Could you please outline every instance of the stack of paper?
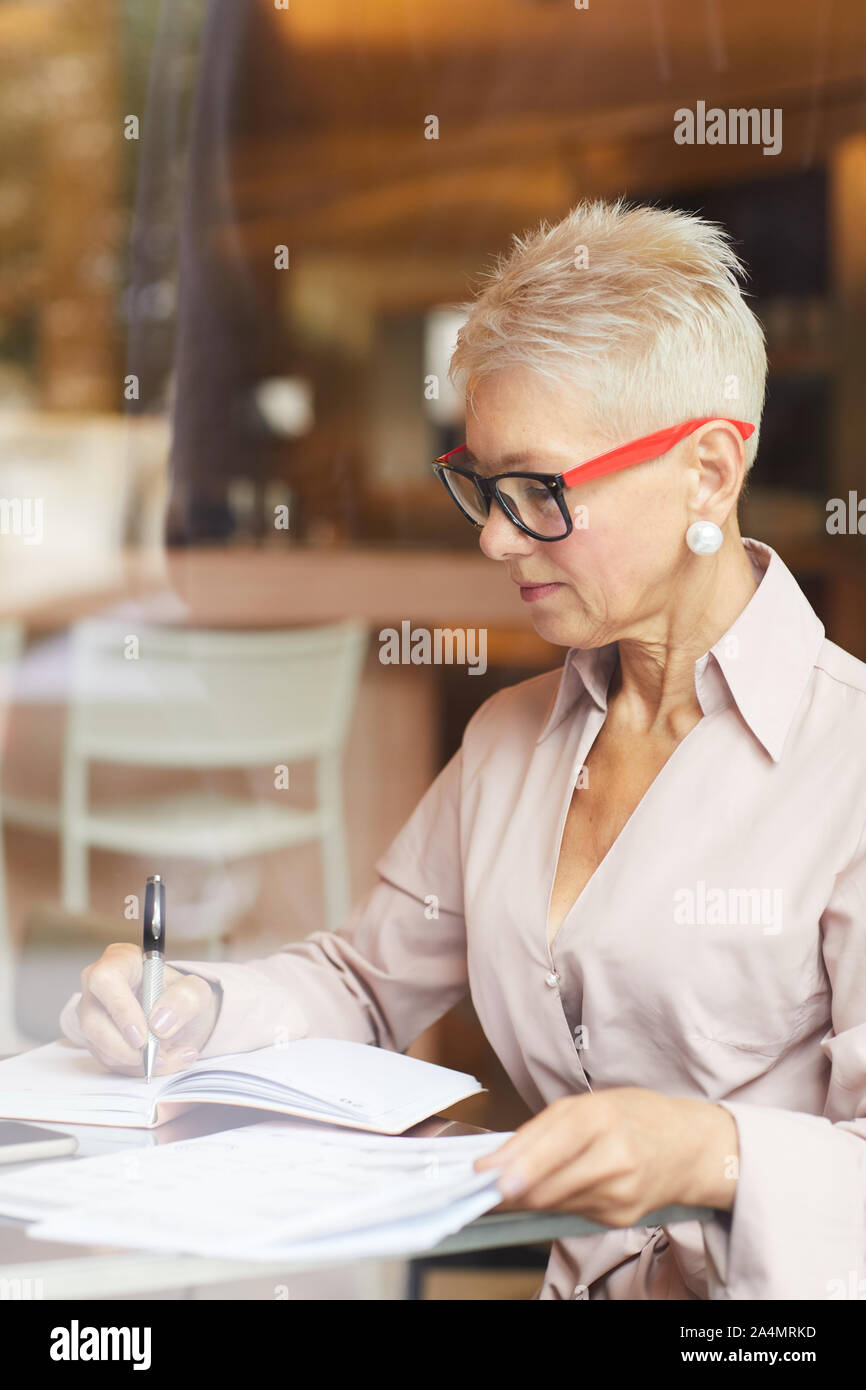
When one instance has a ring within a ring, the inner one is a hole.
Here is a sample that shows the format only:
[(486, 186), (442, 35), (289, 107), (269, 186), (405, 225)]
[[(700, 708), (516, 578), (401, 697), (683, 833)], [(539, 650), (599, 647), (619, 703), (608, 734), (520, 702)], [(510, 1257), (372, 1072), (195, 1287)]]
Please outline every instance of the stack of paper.
[(474, 1159), (501, 1146), (509, 1136), (503, 1133), (420, 1139), (367, 1134), (295, 1119), (279, 1119), (155, 1148), (40, 1164), (0, 1179), (0, 1214), (32, 1221), (27, 1233), (35, 1238), (253, 1260), (327, 1262), (359, 1257), (409, 1254), (425, 1250), (500, 1202), (496, 1170), (474, 1171)]

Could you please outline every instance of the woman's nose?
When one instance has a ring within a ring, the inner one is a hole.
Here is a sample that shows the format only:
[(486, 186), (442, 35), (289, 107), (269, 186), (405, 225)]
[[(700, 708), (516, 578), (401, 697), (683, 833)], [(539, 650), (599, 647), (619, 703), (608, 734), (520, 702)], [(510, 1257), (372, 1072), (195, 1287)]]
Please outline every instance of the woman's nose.
[(525, 534), (510, 520), (501, 507), (494, 503), (491, 507), (488, 517), (479, 535), (479, 544), (482, 551), (488, 558), (501, 560), (515, 554), (523, 555), (531, 552), (536, 543), (533, 538)]

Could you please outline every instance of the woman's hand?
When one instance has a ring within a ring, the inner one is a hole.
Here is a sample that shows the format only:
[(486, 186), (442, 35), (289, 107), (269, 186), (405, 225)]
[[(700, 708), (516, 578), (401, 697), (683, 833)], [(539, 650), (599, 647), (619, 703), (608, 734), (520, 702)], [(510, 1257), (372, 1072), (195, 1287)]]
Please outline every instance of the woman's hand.
[[(147, 1025), (138, 996), (142, 975), (142, 951), (130, 942), (108, 945), (100, 959), (84, 968), (81, 975), (82, 993), (76, 1012), (82, 1040), (99, 1063), (112, 1071), (140, 1077), (143, 1073), (142, 1052)], [(183, 973), (166, 964), (163, 977), (163, 990), (152, 1011), (153, 1032), (160, 1040), (154, 1068), (155, 1075), (179, 1071), (194, 1061), (214, 1029), (220, 1001), (208, 981), (196, 975)], [(168, 1016), (163, 1023), (158, 1020), (167, 1010)]]
[(739, 1146), (735, 1120), (723, 1107), (701, 1100), (671, 1097), (644, 1088), (622, 1087), (559, 1099), (516, 1130), (501, 1148), (477, 1160), (474, 1169), (503, 1168), (500, 1184), (505, 1200), (497, 1209), (568, 1210), (614, 1228), (635, 1225), (645, 1213), (668, 1204), (709, 1205), (726, 1211), (733, 1207)]

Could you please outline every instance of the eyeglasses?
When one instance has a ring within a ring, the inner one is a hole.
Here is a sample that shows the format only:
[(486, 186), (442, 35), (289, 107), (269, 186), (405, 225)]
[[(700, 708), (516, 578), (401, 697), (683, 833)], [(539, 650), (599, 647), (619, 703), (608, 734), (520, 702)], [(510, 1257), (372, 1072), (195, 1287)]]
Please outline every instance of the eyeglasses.
[[(655, 432), (576, 465), (564, 473), (552, 474), (512, 472), (486, 477), (447, 461), (466, 450), (463, 444), (434, 460), (433, 469), (464, 516), (478, 528), (485, 526), (494, 499), (517, 529), (538, 540), (551, 541), (565, 538), (573, 531), (573, 520), (564, 496), (564, 490), (613, 472), (660, 457), (689, 434), (716, 417), (693, 420)], [(754, 425), (739, 420), (725, 420), (737, 428), (745, 441), (754, 431)]]

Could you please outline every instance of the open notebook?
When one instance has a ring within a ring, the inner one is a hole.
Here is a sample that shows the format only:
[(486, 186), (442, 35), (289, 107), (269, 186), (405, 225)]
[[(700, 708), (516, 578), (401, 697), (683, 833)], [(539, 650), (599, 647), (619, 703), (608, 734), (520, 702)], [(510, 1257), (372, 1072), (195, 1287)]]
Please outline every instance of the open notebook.
[(221, 1103), (243, 1106), (386, 1134), (400, 1134), (422, 1120), (485, 1088), (472, 1076), (374, 1046), (334, 1039), (305, 1038), (247, 1053), (224, 1055), (195, 1063), (181, 1073), (155, 1077), (151, 1081), (107, 1072), (86, 1050), (57, 1041), (0, 1062), (0, 1117), (45, 1122), (106, 1125), (150, 1129), (178, 1116), (195, 1103)]

